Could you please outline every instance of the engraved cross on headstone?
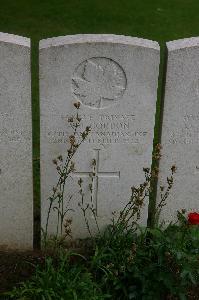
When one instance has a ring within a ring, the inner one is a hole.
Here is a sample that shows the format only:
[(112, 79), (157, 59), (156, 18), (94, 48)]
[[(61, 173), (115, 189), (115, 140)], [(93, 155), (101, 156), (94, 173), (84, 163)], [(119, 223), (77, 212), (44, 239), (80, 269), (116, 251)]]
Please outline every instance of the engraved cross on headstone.
[[(93, 175), (94, 184), (92, 192), (93, 193), (92, 196), (95, 203), (96, 215), (97, 213), (97, 209), (98, 191), (98, 187), (99, 183), (98, 182), (98, 178), (120, 178), (120, 171), (116, 172), (103, 172), (99, 170), (99, 153), (100, 149), (94, 149), (95, 154), (95, 158), (94, 158), (96, 163), (95, 166), (95, 172)], [(92, 172), (94, 171), (90, 170), (92, 171), (80, 172), (75, 172), (74, 171), (73, 176), (78, 177), (89, 177)]]

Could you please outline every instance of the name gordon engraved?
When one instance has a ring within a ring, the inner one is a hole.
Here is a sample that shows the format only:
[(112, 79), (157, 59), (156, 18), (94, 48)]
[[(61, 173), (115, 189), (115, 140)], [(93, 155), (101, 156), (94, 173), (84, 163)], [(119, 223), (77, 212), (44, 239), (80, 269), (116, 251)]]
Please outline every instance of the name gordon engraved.
[[(115, 143), (131, 143), (137, 144), (142, 142), (144, 138), (148, 133), (147, 131), (140, 128), (136, 128), (135, 121), (135, 115), (131, 114), (117, 114), (111, 115), (105, 114), (101, 114), (96, 117), (92, 115), (81, 115), (80, 132), (84, 130), (86, 126), (91, 126), (91, 133), (85, 142), (88, 143), (110, 144)], [(68, 143), (68, 137), (71, 133), (71, 132), (68, 126), (67, 121), (70, 116), (62, 115), (61, 117), (65, 125), (65, 129), (59, 128), (52, 129), (47, 132), (47, 137), (50, 143)]]

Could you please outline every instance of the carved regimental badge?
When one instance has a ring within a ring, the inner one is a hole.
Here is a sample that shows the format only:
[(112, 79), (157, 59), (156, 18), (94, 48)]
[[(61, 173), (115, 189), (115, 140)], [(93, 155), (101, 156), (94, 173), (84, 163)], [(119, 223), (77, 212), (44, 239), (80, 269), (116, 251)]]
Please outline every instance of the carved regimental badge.
[(84, 61), (78, 65), (74, 73), (72, 80), (72, 89), (73, 93), (76, 97), (83, 104), (95, 108), (102, 108), (107, 107), (116, 103), (120, 100), (124, 93), (126, 88), (127, 82), (125, 73), (121, 66), (110, 58), (99, 57), (95, 57)]

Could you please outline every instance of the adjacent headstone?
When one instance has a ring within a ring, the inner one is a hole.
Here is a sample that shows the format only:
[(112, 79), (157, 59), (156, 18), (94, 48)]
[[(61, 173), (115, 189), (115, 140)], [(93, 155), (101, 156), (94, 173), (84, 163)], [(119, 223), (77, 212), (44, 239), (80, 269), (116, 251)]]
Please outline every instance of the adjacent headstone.
[(33, 199), (32, 176), (32, 147), (31, 94), (30, 59), (30, 40), (22, 37), (4, 33), (0, 33), (0, 249), (6, 249), (10, 248), (21, 249), (28, 249), (32, 248), (33, 240)]
[[(167, 200), (167, 204), (163, 209), (161, 218), (167, 221), (172, 221), (176, 220), (176, 214), (177, 210), (185, 209), (188, 211), (199, 211), (199, 120), (199, 38), (190, 38), (167, 43), (168, 53), (168, 61), (166, 79), (166, 84), (164, 104), (164, 110), (162, 130), (162, 157), (160, 163), (160, 169), (159, 186), (165, 186), (170, 171), (170, 167), (174, 164), (177, 168), (176, 173), (174, 176), (174, 185), (170, 192), (170, 196)], [(159, 187), (157, 201), (161, 201), (161, 191)]]
[[(72, 217), (72, 230), (73, 238), (82, 238), (88, 235), (82, 212), (78, 204), (80, 200), (79, 189), (77, 184), (78, 178), (82, 177), (83, 181), (85, 202), (89, 202), (89, 183), (91, 179), (89, 175), (92, 171), (91, 162), (94, 158), (96, 162), (95, 183), (92, 197), (97, 211), (98, 220), (100, 227), (110, 222), (112, 212), (121, 210), (130, 198), (132, 186), (142, 183), (144, 179), (143, 167), (150, 167), (152, 155), (153, 137), (156, 103), (156, 95), (159, 66), (159, 46), (157, 42), (136, 38), (112, 35), (75, 35), (48, 39), (40, 41), (40, 88), (41, 110), (41, 208), (42, 227), (45, 228), (49, 203), (48, 199), (58, 179), (56, 168), (51, 161), (59, 155), (65, 155), (68, 144), (68, 138), (71, 133), (68, 118), (74, 114), (74, 102), (80, 101), (81, 129), (91, 125), (91, 132), (87, 139), (80, 147), (74, 158), (76, 170), (66, 186), (66, 204), (70, 195), (74, 194), (69, 206), (73, 211), (69, 212)], [(49, 233), (56, 233), (56, 218), (57, 210), (50, 216)], [(147, 209), (146, 202), (141, 222), (146, 225)], [(95, 226), (92, 214), (88, 218), (93, 231)]]

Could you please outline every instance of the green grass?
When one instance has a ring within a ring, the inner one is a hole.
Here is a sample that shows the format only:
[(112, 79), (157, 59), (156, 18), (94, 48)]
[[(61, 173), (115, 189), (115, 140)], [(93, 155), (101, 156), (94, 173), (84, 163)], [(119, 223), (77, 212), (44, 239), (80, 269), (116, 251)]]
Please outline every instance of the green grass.
[[(33, 145), (35, 188), (35, 202), (39, 203), (39, 181), (38, 177), (39, 169), (39, 164), (38, 160), (39, 154), (39, 108), (38, 85), (38, 67), (37, 63), (38, 57), (38, 43), (40, 39), (56, 36), (81, 33), (110, 33), (121, 34), (140, 37), (158, 41), (164, 50), (165, 42), (170, 40), (194, 36), (199, 36), (199, 0), (0, 0), (0, 31), (26, 36), (32, 38), (32, 71), (33, 75), (32, 79), (33, 109)], [(163, 62), (163, 55), (164, 51), (161, 51), (161, 63), (160, 82), (158, 94), (157, 116), (156, 120), (159, 121), (161, 90)], [(158, 134), (158, 126), (155, 132), (155, 140), (157, 140)]]

